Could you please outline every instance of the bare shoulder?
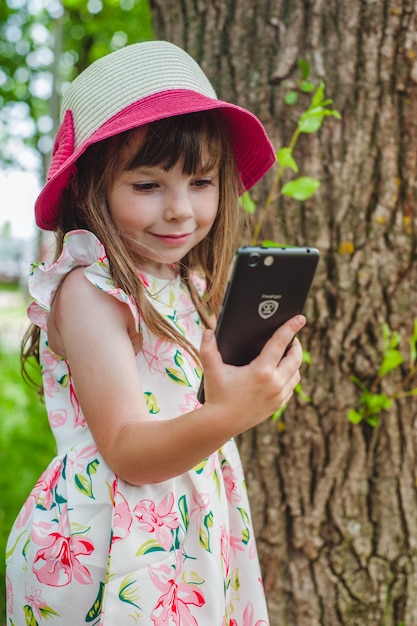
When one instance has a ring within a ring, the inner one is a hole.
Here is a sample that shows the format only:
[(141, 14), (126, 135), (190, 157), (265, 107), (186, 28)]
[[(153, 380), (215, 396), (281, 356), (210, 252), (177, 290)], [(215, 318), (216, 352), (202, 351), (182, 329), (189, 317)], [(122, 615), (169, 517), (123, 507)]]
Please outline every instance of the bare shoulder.
[(91, 283), (85, 275), (83, 266), (73, 270), (65, 276), (56, 293), (53, 301), (48, 321), (48, 335), (50, 347), (63, 358), (67, 358), (67, 341), (83, 341), (86, 335), (91, 336), (95, 334), (99, 335), (112, 332), (116, 329), (123, 329), (129, 333), (130, 317), (127, 307)]

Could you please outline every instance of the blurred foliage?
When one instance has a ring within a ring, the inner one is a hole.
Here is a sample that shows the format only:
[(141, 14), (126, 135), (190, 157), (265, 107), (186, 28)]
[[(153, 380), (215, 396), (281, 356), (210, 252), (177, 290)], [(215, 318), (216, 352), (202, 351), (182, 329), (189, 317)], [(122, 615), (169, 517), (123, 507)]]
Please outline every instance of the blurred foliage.
[(0, 164), (26, 168), (27, 164), (22, 161), (22, 142), (33, 150), (33, 159), (30, 164), (31, 169), (36, 165), (41, 173), (43, 163), (38, 154), (48, 155), (52, 147), (52, 139), (57, 123), (60, 96), (69, 82), (93, 61), (110, 52), (137, 41), (153, 39), (150, 10), (148, 0), (44, 0), (7, 0), (0, 3), (0, 142), (2, 146)]
[(5, 614), (5, 589), (4, 580), (5, 572), (4, 555), (7, 538), (13, 523), (20, 509), (38, 478), (55, 454), (55, 445), (48, 423), (44, 406), (36, 392), (28, 386), (22, 383), (20, 372), (20, 359), (17, 351), (10, 352), (0, 346), (0, 493), (2, 494), (0, 506), (0, 550), (2, 557), (0, 561), (0, 625)]

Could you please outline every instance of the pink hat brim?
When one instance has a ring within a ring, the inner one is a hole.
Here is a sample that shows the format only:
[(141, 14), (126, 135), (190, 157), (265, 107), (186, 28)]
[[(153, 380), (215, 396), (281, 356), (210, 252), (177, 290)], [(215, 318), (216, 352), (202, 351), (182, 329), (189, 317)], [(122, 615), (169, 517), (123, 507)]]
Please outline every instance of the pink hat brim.
[(218, 109), (224, 117), (230, 138), (237, 166), (244, 189), (248, 190), (259, 181), (275, 162), (275, 152), (263, 126), (256, 116), (239, 106), (208, 97), (196, 92), (184, 89), (164, 91), (151, 95), (131, 104), (105, 122), (74, 150), (72, 115), (67, 111), (57, 135), (47, 181), (35, 204), (35, 212), (36, 222), (39, 227), (46, 230), (54, 230), (58, 221), (60, 197), (76, 171), (75, 165), (77, 160), (90, 145), (136, 127), (142, 126), (157, 120), (178, 115), (213, 109)]

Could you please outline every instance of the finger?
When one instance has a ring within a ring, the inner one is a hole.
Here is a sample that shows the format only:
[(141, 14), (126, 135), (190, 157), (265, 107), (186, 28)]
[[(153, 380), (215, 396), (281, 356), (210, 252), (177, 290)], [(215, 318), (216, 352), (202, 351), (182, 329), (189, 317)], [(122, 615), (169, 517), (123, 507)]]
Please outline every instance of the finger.
[[(275, 363), (279, 363), (293, 340), (296, 333), (300, 331), (306, 323), (305, 317), (301, 315), (297, 315), (289, 320), (278, 329), (275, 332), (265, 345), (257, 359), (258, 360), (265, 363), (271, 361)], [(292, 346), (288, 349), (292, 351)], [(294, 343), (295, 347), (298, 344)]]
[(205, 373), (206, 377), (216, 373), (221, 368), (223, 361), (217, 346), (217, 342), (215, 338), (214, 332), (206, 328), (203, 333), (201, 346), (200, 349), (200, 357), (202, 366)]

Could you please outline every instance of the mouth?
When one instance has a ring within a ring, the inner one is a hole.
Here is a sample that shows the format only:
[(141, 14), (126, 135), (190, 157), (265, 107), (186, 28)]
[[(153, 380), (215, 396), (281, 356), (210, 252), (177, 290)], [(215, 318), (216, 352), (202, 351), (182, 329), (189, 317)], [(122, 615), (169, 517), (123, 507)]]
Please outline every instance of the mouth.
[(175, 245), (179, 245), (184, 243), (188, 241), (188, 240), (192, 233), (169, 234), (165, 234), (149, 233), (154, 237), (160, 241), (168, 244)]

